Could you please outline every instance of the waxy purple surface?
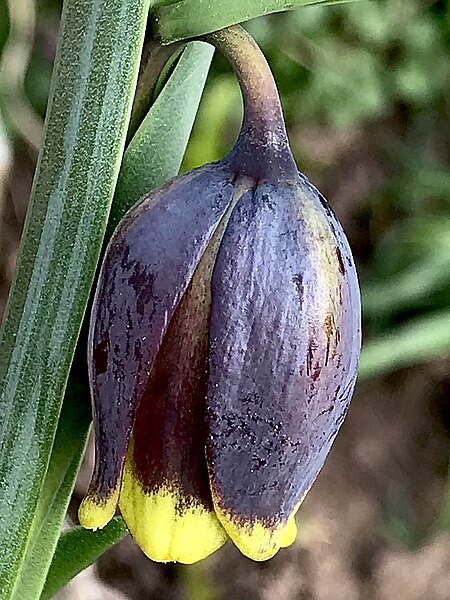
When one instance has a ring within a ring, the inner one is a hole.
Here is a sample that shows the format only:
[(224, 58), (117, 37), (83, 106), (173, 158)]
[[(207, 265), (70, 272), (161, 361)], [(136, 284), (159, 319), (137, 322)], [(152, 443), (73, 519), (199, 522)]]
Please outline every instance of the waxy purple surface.
[(98, 498), (107, 497), (120, 479), (125, 455), (137, 408), (146, 387), (150, 371), (175, 310), (186, 289), (210, 239), (232, 198), (234, 174), (222, 163), (215, 163), (195, 170), (173, 180), (138, 203), (126, 216), (117, 229), (109, 245), (100, 275), (92, 312), (89, 346), (89, 364), (94, 413), (96, 448), (95, 469), (89, 492)]
[[(221, 218), (232, 201), (234, 177), (225, 161), (191, 172), (147, 197), (129, 213), (113, 237), (103, 266), (93, 310), (91, 333), (91, 380), (96, 417), (96, 472), (89, 492), (105, 498), (119, 480), (132, 429), (134, 438), (133, 457), (135, 475), (148, 493), (164, 487), (184, 493), (179, 507), (200, 503), (211, 509), (210, 483), (220, 507), (239, 524), (260, 520), (270, 527), (286, 520), (319, 472), (346, 413), (355, 382), (360, 342), (359, 292), (353, 260), (343, 231), (325, 200), (301, 173), (296, 182), (259, 183), (240, 198), (233, 210), (220, 245), (211, 282), (212, 308), (196, 294), (194, 273)], [(320, 258), (325, 230), (331, 252), (326, 273)], [(331, 296), (334, 302), (319, 304), (315, 299)]]
[[(212, 280), (212, 310), (210, 328), (209, 379), (207, 406), (208, 433), (206, 447), (211, 483), (217, 503), (239, 525), (258, 519), (270, 526), (285, 522), (318, 474), (346, 413), (354, 387), (360, 344), (360, 312), (358, 283), (352, 257), (342, 229), (324, 200), (302, 175), (296, 184), (260, 184), (252, 195), (248, 194), (235, 206), (218, 254)], [(330, 283), (326, 272), (321, 272), (319, 254), (323, 242), (315, 224), (303, 209), (312, 205), (320, 217), (327, 220), (333, 248), (334, 275), (338, 280), (337, 297), (333, 309), (321, 310), (312, 299), (327, 295)]]

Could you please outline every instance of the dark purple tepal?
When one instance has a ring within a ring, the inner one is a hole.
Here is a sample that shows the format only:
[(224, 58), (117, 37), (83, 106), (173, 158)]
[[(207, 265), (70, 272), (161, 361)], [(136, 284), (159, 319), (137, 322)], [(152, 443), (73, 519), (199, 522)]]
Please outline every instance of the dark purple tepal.
[(195, 562), (207, 556), (231, 538), (246, 556), (263, 561), (296, 539), (295, 513), (320, 470), (346, 414), (355, 383), (360, 346), (360, 297), (354, 262), (342, 228), (321, 194), (297, 169), (290, 150), (275, 85), (266, 64), (254, 43), (240, 28), (234, 27), (207, 37), (231, 59), (243, 89), (245, 108), (243, 127), (233, 150), (221, 161), (192, 170), (146, 196), (130, 210), (114, 234), (105, 257), (94, 302), (89, 343), (89, 358), (96, 438), (96, 466), (89, 491), (80, 509), (80, 523), (93, 529), (105, 526), (118, 506), (133, 536), (147, 555), (157, 561)]

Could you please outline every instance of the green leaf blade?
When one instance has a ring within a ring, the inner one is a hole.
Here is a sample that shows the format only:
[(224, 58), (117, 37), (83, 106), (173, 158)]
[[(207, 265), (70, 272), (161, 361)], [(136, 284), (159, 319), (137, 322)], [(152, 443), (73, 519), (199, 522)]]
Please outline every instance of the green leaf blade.
[(74, 350), (95, 272), (123, 149), (145, 28), (148, 0), (111, 1), (95, 0), (66, 0), (49, 106), (45, 140), (38, 165), (17, 268), (0, 336), (0, 440), (2, 450), (0, 456), (0, 587), (2, 600), (10, 598), (18, 577), (34, 517), (52, 446), (63, 395)]
[(63, 533), (58, 543), (52, 564), (40, 600), (48, 600), (71, 579), (96, 560), (104, 552), (127, 534), (126, 526), (120, 517), (115, 517), (104, 529), (93, 532), (85, 530), (80, 527), (75, 527)]
[(396, 369), (436, 358), (450, 356), (450, 311), (441, 311), (417, 318), (399, 327), (387, 335), (366, 343), (362, 350), (359, 368), (359, 379), (373, 377)]
[(19, 578), (14, 589), (12, 600), (19, 600), (38, 597), (45, 584), (47, 575), (58, 540), (83, 454), (91, 418), (88, 399), (89, 392), (87, 387), (77, 386), (66, 397), (59, 422), (48, 470), (33, 522), (30, 537)]
[(264, 15), (290, 10), (309, 5), (328, 4), (336, 4), (355, 0), (214, 0), (181, 0), (167, 5), (158, 4), (153, 12), (153, 23), (155, 34), (164, 44), (204, 35), (211, 32)]
[(178, 173), (190, 135), (206, 80), (214, 50), (211, 45), (201, 42), (192, 42), (185, 48), (173, 73), (154, 103), (127, 149), (124, 155), (108, 226), (108, 233), (111, 234), (118, 222), (129, 208), (146, 193), (164, 183)]

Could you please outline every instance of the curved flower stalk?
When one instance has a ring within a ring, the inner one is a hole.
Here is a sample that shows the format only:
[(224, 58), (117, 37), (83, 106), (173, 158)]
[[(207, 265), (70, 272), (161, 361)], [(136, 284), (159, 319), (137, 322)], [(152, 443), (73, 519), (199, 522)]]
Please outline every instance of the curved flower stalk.
[(360, 346), (360, 296), (353, 259), (342, 228), (321, 194), (298, 170), (290, 150), (276, 87), (267, 63), (253, 40), (238, 26), (207, 36), (230, 60), (242, 86), (245, 108), (242, 129), (234, 148), (223, 160), (204, 166), (176, 178), (136, 203), (119, 225), (109, 245), (101, 271), (92, 314), (89, 345), (89, 359), (96, 439), (96, 462), (91, 485), (80, 509), (80, 522), (88, 528), (102, 528), (119, 508), (132, 534), (145, 553), (154, 560), (192, 563), (209, 555), (231, 538), (244, 554), (256, 560), (266, 560), (296, 539), (295, 513), (322, 466), (348, 409), (355, 382)]

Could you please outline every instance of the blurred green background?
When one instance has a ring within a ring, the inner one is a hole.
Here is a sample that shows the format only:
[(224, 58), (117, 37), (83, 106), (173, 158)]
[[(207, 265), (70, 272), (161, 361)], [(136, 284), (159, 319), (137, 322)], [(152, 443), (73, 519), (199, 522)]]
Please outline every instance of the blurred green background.
[[(447, 500), (450, 429), (449, 391), (450, 387), (450, 18), (447, 0), (366, 0), (354, 4), (305, 8), (252, 21), (246, 25), (263, 48), (278, 82), (292, 147), (300, 169), (322, 190), (342, 222), (354, 251), (363, 290), (364, 342), (360, 379), (349, 416), (318, 481), (301, 510), (299, 541), (267, 564), (255, 565), (228, 547), (194, 568), (155, 565), (146, 560), (129, 540), (117, 545), (60, 597), (101, 598), (241, 598), (331, 600), (369, 599), (446, 600), (450, 599), (450, 504)], [(54, 0), (9, 0), (12, 17), (9, 21), (7, 0), (0, 0), (0, 310), (4, 305), (24, 216), (42, 129), (56, 43), (61, 4)], [(183, 165), (184, 170), (221, 157), (232, 146), (240, 124), (242, 108), (238, 85), (225, 60), (216, 55)], [(81, 496), (87, 475), (82, 471), (76, 497)]]

